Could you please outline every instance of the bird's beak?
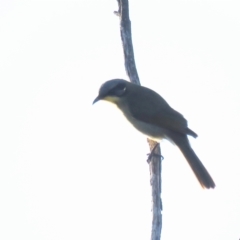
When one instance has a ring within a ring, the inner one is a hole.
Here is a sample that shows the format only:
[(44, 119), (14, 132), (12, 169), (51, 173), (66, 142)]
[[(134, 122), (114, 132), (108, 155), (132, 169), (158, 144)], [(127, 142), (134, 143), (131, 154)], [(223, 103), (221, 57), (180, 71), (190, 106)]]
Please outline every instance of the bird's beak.
[(101, 97), (99, 96), (97, 96), (93, 102), (92, 104), (94, 104), (100, 100), (101, 100)]

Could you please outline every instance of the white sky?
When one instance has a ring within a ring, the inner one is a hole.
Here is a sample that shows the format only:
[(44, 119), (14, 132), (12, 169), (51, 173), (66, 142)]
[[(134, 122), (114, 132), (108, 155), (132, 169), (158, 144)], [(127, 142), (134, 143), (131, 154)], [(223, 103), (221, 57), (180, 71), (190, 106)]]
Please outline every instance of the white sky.
[[(0, 5), (0, 225), (0, 239), (6, 240), (95, 239), (149, 239), (151, 224), (151, 203), (148, 166), (145, 159), (149, 150), (145, 139), (125, 122), (121, 115), (109, 104), (102, 102), (91, 106), (100, 85), (107, 80), (118, 77), (126, 78), (119, 29), (119, 20), (112, 12), (117, 9), (117, 0), (93, 1), (25, 1), (1, 0)], [(239, 144), (240, 100), (239, 92), (240, 86), (240, 26), (239, 1), (204, 1), (158, 0), (144, 1), (130, 0), (130, 9), (136, 62), (142, 85), (150, 87), (161, 94), (171, 105), (188, 119), (189, 127), (199, 134), (199, 138), (191, 140), (193, 147), (214, 178), (218, 188), (212, 191), (202, 190), (179, 151), (167, 142), (162, 143), (163, 165), (163, 224), (162, 239), (207, 240), (236, 240), (240, 238), (240, 148)]]

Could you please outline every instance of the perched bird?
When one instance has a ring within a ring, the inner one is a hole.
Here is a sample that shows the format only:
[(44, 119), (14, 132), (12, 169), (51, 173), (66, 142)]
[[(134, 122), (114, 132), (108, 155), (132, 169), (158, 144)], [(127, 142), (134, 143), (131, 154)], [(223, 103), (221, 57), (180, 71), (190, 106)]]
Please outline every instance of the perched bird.
[(100, 100), (105, 100), (114, 103), (121, 110), (128, 121), (138, 130), (149, 138), (158, 142), (162, 139), (167, 139), (178, 146), (192, 169), (198, 180), (203, 188), (214, 188), (215, 184), (211, 176), (191, 147), (187, 136), (198, 137), (195, 132), (188, 128), (187, 121), (180, 113), (175, 110), (156, 92), (148, 88), (134, 84), (122, 79), (114, 79), (106, 82), (100, 87), (99, 94), (93, 102), (93, 104)]

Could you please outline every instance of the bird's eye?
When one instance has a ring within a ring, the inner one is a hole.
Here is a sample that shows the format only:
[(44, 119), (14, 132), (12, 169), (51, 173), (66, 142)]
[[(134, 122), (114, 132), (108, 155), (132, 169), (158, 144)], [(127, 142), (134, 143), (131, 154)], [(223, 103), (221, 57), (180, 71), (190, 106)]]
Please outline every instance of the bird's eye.
[(117, 96), (122, 96), (126, 91), (126, 85), (124, 84), (121, 84), (117, 85), (117, 86), (114, 90), (114, 94)]

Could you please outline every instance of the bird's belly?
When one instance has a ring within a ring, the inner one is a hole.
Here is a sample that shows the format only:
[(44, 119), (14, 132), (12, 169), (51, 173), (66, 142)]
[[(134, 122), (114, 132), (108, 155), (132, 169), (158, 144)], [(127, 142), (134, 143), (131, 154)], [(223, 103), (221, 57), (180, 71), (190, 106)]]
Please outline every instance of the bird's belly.
[(133, 126), (139, 131), (143, 134), (147, 136), (149, 138), (153, 140), (158, 142), (162, 139), (168, 139), (166, 132), (166, 129), (160, 127), (147, 123), (140, 121), (132, 117), (133, 118), (128, 119)]

